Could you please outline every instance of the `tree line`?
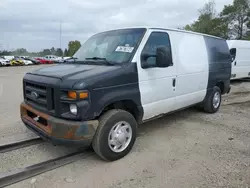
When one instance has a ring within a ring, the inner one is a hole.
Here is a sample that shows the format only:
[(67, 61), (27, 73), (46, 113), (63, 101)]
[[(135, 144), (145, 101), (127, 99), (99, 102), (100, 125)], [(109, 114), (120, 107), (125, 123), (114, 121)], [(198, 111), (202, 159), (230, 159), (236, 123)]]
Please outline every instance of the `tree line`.
[(80, 41), (76, 40), (74, 41), (70, 41), (68, 44), (68, 48), (65, 48), (64, 51), (60, 48), (56, 48), (52, 47), (51, 49), (43, 49), (42, 51), (38, 52), (29, 52), (24, 48), (19, 48), (11, 51), (5, 50), (0, 51), (0, 56), (25, 56), (38, 57), (42, 57), (48, 55), (64, 56), (65, 57), (70, 56), (70, 57), (74, 55), (77, 50), (81, 47), (81, 45)]
[(181, 29), (197, 32), (208, 34), (228, 39), (246, 40), (250, 40), (250, 0), (234, 0), (232, 4), (225, 5), (222, 11), (218, 13), (216, 11), (216, 5), (214, 0), (211, 0), (202, 7), (199, 11), (199, 16), (197, 20), (192, 23), (187, 25)]
[[(225, 39), (250, 40), (250, 0), (234, 0), (232, 4), (225, 5), (222, 11), (218, 13), (216, 11), (216, 4), (214, 0), (210, 0), (209, 2), (204, 4), (202, 8), (198, 10), (199, 14), (198, 19), (191, 23), (183, 27), (177, 28), (180, 29), (202, 33), (216, 36), (221, 37)], [(0, 55), (12, 55), (43, 56), (47, 55), (68, 56), (73, 56), (76, 51), (81, 47), (80, 41), (77, 40), (68, 42), (68, 48), (64, 49), (64, 52), (62, 49), (58, 48), (45, 49), (40, 52), (28, 52), (25, 48), (18, 49), (11, 51), (5, 51), (7, 50), (0, 51)]]

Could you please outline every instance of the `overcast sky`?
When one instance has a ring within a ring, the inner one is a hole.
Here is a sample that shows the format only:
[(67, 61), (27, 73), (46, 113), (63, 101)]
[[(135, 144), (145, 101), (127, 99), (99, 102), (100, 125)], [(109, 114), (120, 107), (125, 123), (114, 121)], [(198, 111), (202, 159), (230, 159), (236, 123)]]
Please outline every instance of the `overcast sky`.
[[(197, 19), (198, 15), (197, 10), (203, 6), (206, 0), (0, 0), (0, 50), (5, 49), (13, 49), (23, 47), (30, 51), (39, 51), (45, 48), (60, 47), (60, 20), (62, 24), (62, 48), (65, 48), (70, 40), (79, 40), (83, 43), (89, 36), (100, 31), (129, 26), (142, 26), (165, 27), (175, 28), (179, 26), (183, 26)], [(231, 4), (233, 0), (218, 0), (216, 4), (217, 11), (221, 11), (225, 4)]]

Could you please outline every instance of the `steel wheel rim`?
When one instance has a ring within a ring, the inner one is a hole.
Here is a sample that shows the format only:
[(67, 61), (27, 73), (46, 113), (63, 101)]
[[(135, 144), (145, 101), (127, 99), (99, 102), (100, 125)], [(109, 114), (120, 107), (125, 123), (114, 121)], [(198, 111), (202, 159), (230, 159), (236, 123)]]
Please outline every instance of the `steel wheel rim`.
[(118, 153), (123, 151), (127, 148), (131, 141), (132, 137), (132, 129), (129, 123), (124, 121), (119, 121), (121, 122), (116, 123), (111, 129), (109, 133), (108, 139), (108, 143), (109, 147), (113, 152)]
[(220, 104), (221, 99), (220, 94), (219, 92), (216, 92), (213, 97), (213, 106), (214, 108), (218, 108)]

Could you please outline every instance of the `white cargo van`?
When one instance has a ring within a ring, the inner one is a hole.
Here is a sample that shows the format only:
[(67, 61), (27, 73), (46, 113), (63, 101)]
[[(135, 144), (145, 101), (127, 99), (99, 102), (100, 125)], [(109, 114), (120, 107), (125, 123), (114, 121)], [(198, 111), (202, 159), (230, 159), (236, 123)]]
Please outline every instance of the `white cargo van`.
[(27, 127), (43, 138), (57, 144), (88, 146), (92, 145), (97, 154), (102, 158), (109, 161), (120, 159), (130, 152), (136, 139), (137, 125), (169, 113), (198, 104), (206, 113), (215, 113), (220, 109), (221, 95), (230, 92), (231, 58), (226, 40), (212, 36), (179, 30), (159, 28), (125, 28), (98, 33), (87, 40), (81, 47), (74, 56), (75, 60), (51, 67), (42, 68), (26, 74), (23, 81), (24, 87), (24, 100), (21, 105), (21, 119)]
[(227, 43), (229, 47), (230, 51), (231, 54), (233, 58), (232, 69), (232, 73), (231, 78), (232, 80), (237, 79), (245, 78), (250, 77), (250, 41), (242, 40), (227, 40)]

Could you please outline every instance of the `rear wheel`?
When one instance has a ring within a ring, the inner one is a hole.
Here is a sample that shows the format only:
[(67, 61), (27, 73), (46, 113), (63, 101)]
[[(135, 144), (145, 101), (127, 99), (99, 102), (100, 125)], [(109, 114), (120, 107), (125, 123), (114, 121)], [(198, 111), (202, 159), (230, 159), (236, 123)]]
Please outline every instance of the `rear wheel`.
[(122, 110), (118, 110), (114, 109), (116, 110), (111, 110), (102, 115), (99, 120), (100, 123), (96, 132), (92, 145), (95, 152), (103, 159), (107, 161), (114, 161), (122, 158), (128, 154), (132, 148), (136, 139), (137, 123), (133, 115), (126, 111)]
[(221, 103), (221, 91), (219, 87), (215, 86), (212, 91), (212, 92), (209, 93), (204, 103), (204, 108), (205, 112), (210, 113), (215, 113), (219, 110)]

